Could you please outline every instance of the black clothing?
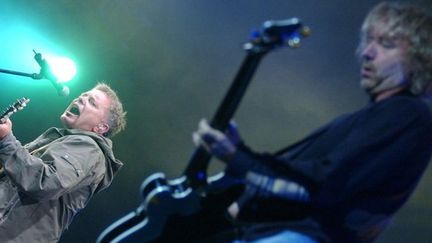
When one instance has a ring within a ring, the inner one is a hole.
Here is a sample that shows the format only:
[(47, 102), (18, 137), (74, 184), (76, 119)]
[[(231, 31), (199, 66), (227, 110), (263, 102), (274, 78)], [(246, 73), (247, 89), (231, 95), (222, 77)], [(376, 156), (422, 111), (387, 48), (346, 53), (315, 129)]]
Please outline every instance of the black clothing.
[(289, 216), (293, 211), (293, 203), (257, 190), (247, 190), (239, 202), (240, 214), (236, 222), (244, 240), (257, 238), (286, 229), (305, 233), (324, 242), (369, 242), (376, 238), (389, 222), (392, 216), (405, 202), (414, 190), (430, 159), (432, 148), (432, 115), (427, 103), (419, 98), (399, 94), (376, 103), (371, 103), (359, 111), (339, 117), (316, 131), (301, 141), (275, 154), (257, 154), (244, 147), (240, 147), (232, 160), (228, 162), (226, 172), (228, 176), (245, 180), (246, 188), (248, 184), (247, 174), (251, 172), (278, 178), (287, 178), (305, 186), (310, 193), (310, 202), (299, 209), (294, 217)]

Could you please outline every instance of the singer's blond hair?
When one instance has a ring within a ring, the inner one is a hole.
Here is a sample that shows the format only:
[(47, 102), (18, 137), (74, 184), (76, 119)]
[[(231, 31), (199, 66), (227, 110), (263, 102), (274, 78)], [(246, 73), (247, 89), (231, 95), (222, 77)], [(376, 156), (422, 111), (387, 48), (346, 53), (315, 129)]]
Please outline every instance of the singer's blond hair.
[(126, 113), (123, 108), (123, 106), (117, 94), (110, 86), (103, 82), (99, 82), (94, 88), (95, 89), (103, 92), (111, 99), (111, 104), (109, 110), (109, 114), (107, 118), (109, 127), (109, 130), (103, 134), (106, 137), (112, 137), (121, 131), (125, 129), (126, 125)]

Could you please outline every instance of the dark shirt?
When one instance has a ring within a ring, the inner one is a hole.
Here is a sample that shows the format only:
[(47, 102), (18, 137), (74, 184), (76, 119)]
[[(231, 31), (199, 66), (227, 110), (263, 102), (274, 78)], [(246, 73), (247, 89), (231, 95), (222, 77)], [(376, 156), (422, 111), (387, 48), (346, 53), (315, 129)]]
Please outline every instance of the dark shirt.
[(398, 95), (376, 103), (371, 103), (359, 111), (339, 117), (299, 142), (275, 154), (257, 154), (244, 147), (238, 150), (232, 161), (229, 162), (226, 171), (227, 175), (242, 179), (248, 184), (246, 173), (253, 172), (268, 176), (293, 180), (304, 186), (310, 191), (310, 203), (293, 203), (256, 190), (251, 192), (247, 190), (240, 201), (241, 209), (237, 222), (243, 232), (243, 239), (255, 239), (279, 230), (288, 229), (306, 233), (324, 242), (369, 242), (376, 238), (388, 223), (394, 213), (404, 204), (415, 188), (429, 161), (432, 150), (432, 115), (426, 101), (407, 95)]

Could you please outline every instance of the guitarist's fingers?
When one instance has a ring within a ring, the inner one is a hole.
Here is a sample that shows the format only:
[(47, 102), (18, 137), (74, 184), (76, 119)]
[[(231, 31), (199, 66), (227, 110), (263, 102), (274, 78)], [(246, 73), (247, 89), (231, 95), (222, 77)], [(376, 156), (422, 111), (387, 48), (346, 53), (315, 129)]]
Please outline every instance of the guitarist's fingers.
[(0, 125), (10, 126), (11, 128), (12, 124), (12, 123), (9, 118), (4, 118), (0, 119)]
[(0, 124), (4, 124), (8, 119), (7, 117), (4, 117), (0, 119)]
[(213, 151), (212, 147), (215, 143), (216, 141), (213, 136), (206, 134), (201, 134), (197, 132), (194, 132), (192, 135), (193, 141), (196, 146), (202, 146), (210, 153), (214, 152)]
[(221, 140), (225, 138), (225, 135), (219, 131), (215, 129), (210, 126), (209, 125), (205, 119), (202, 119), (199, 124), (197, 133), (201, 138), (203, 141), (209, 144), (210, 144), (216, 141)]
[(198, 129), (193, 135), (193, 139), (195, 144), (201, 145), (209, 152), (215, 156), (223, 160), (229, 160), (236, 151), (236, 145), (223, 133), (217, 130), (210, 127), (205, 119), (200, 121)]
[(192, 140), (195, 146), (200, 146), (201, 142), (200, 138), (197, 132), (193, 132), (192, 135)]
[(210, 127), (202, 122), (200, 122), (198, 130), (192, 134), (193, 141), (196, 146), (198, 146), (202, 145), (208, 149), (210, 144), (211, 144), (216, 141), (211, 134)]
[(198, 125), (198, 132), (201, 134), (203, 134), (207, 132), (212, 129), (209, 125), (206, 119), (201, 119)]
[(222, 141), (226, 140), (226, 136), (224, 134), (217, 130), (210, 127), (205, 119), (202, 119), (199, 124), (198, 129), (197, 131), (193, 133), (193, 142), (198, 146), (202, 145), (207, 151), (211, 152), (213, 151), (213, 147), (218, 146), (217, 144), (221, 143)]
[(229, 124), (228, 125), (227, 132), (226, 130), (226, 135), (234, 145), (236, 145), (240, 143), (241, 139), (241, 137), (238, 131), (237, 125), (235, 121), (231, 120)]
[(206, 145), (202, 139), (201, 138), (201, 137), (198, 132), (194, 132), (192, 135), (193, 143), (196, 144), (194, 145), (198, 147), (199, 146), (204, 146), (206, 150), (208, 150), (208, 146), (207, 148)]
[(7, 119), (2, 123), (0, 123), (0, 139), (1, 139), (5, 137), (9, 134), (11, 133), (12, 127), (12, 122), (8, 119)]
[(211, 133), (211, 131), (207, 133), (201, 134), (201, 138), (203, 142), (209, 146), (213, 145), (215, 143), (219, 142), (218, 136), (217, 135), (219, 134)]
[(203, 119), (199, 122), (197, 131), (195, 131), (192, 135), (192, 139), (195, 146), (203, 146), (206, 150), (210, 152), (210, 147), (203, 138), (204, 134), (206, 134), (209, 130), (210, 128), (205, 119)]

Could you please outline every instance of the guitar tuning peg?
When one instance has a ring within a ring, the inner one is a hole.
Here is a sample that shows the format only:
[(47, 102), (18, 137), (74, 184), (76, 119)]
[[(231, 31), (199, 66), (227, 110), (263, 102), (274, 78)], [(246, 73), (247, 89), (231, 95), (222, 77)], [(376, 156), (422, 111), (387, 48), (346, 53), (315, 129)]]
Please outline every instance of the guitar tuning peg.
[(300, 32), (298, 33), (300, 33), (302, 37), (306, 37), (310, 36), (311, 32), (311, 29), (307, 26), (303, 26), (300, 30)]
[(295, 37), (288, 39), (287, 43), (289, 47), (290, 46), (292, 48), (296, 48), (300, 47), (300, 43), (301, 41), (300, 37), (296, 36)]
[(288, 39), (287, 44), (292, 48), (296, 48), (300, 47), (301, 39), (302, 38), (307, 37), (311, 34), (311, 30), (308, 26), (304, 26), (300, 28), (299, 31), (290, 38)]

